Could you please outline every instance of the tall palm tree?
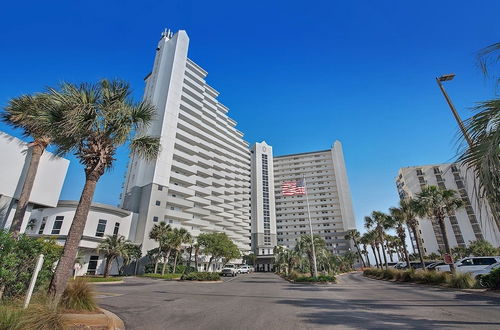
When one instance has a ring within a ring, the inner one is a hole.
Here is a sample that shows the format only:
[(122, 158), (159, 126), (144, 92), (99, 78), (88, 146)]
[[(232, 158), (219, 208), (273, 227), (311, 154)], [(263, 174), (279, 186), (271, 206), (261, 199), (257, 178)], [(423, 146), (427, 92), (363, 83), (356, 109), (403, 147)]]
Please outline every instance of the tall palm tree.
[(343, 237), (347, 240), (352, 240), (356, 249), (360, 259), (361, 259), (363, 267), (366, 267), (366, 265), (361, 252), (359, 245), (359, 240), (361, 236), (359, 231), (356, 229), (352, 229), (347, 231), (345, 237)]
[(407, 219), (405, 211), (403, 207), (400, 202), (400, 207), (394, 207), (389, 209), (391, 216), (389, 226), (395, 229), (398, 236), (401, 242), (403, 249), (404, 257), (406, 262), (409, 268), (410, 263), (409, 256), (406, 244), (406, 232), (404, 226), (407, 223), (406, 220)]
[(377, 242), (382, 245), (382, 251), (384, 259), (384, 263), (387, 270), (388, 267), (387, 258), (385, 250), (383, 245), (384, 243), (385, 229), (389, 229), (389, 221), (390, 217), (386, 214), (382, 212), (378, 211), (373, 211), (371, 216), (365, 216), (365, 226), (368, 230), (373, 228), (377, 235)]
[(36, 94), (32, 95), (24, 95), (10, 100), (0, 116), (2, 121), (15, 128), (21, 129), (25, 137), (34, 139), (28, 146), (31, 152), (30, 161), (10, 229), (10, 230), (16, 238), (19, 234), (26, 211), (41, 157), (47, 147), (53, 140), (58, 119), (52, 111), (53, 105), (51, 98), (46, 94)]
[(466, 148), (460, 156), (459, 159), (466, 167), (472, 170), (477, 180), (478, 197), (485, 198), (488, 202), (493, 219), (499, 229), (500, 227), (500, 191), (498, 188), (500, 185), (500, 98), (495, 99), (480, 103), (475, 109), (476, 113), (470, 118), (465, 121), (466, 131), (473, 144)]
[(159, 138), (142, 134), (152, 122), (155, 114), (155, 108), (145, 101), (136, 104), (131, 98), (131, 90), (126, 82), (103, 80), (96, 84), (84, 84), (76, 85), (64, 83), (59, 90), (49, 89), (50, 98), (58, 105), (58, 113), (61, 117), (57, 128), (59, 132), (56, 143), (57, 149), (57, 154), (62, 155), (69, 153), (74, 153), (84, 167), (85, 177), (85, 184), (64, 247), (63, 253), (52, 278), (48, 291), (58, 300), (65, 288), (71, 273), (72, 267), (83, 232), (97, 183), (103, 174), (112, 167), (117, 148), (128, 143), (132, 155), (153, 161), (159, 153)]
[[(169, 235), (172, 231), (172, 229), (170, 225), (163, 221), (159, 223), (154, 225), (149, 234), (149, 238), (155, 240), (159, 245), (159, 254), (163, 257), (164, 263), (163, 261), (162, 276), (165, 272), (165, 267), (169, 257), (170, 251), (170, 245), (169, 245), (171, 238)], [(154, 273), (156, 274), (158, 266), (158, 260), (157, 258), (155, 264)]]
[[(456, 191), (445, 189), (434, 186), (427, 186), (421, 189), (423, 190), (417, 196), (417, 201), (419, 208), (419, 212), (421, 216), (427, 216), (438, 223), (441, 233), (446, 253), (452, 256), (452, 253), (447, 234), (445, 223), (445, 218), (448, 216), (453, 215), (455, 210), (462, 207), (463, 203), (462, 199), (456, 196)], [(455, 270), (454, 264), (450, 264), (450, 269), (453, 273)]]
[[(422, 269), (426, 269), (423, 250), (422, 241), (419, 228), (419, 224), (417, 218), (418, 216), (419, 206), (416, 200), (411, 198), (400, 200), (399, 210), (400, 208), (400, 214), (405, 220), (406, 224), (413, 235), (417, 246), (418, 255), (420, 260)], [(408, 264), (408, 267), (411, 267), (411, 264)]]
[(114, 236), (108, 236), (98, 245), (97, 250), (99, 252), (103, 252), (105, 255), (105, 260), (106, 260), (104, 273), (103, 276), (108, 277), (112, 262), (116, 260), (120, 257), (125, 257), (127, 253), (127, 241), (124, 236), (118, 236), (112, 235)]

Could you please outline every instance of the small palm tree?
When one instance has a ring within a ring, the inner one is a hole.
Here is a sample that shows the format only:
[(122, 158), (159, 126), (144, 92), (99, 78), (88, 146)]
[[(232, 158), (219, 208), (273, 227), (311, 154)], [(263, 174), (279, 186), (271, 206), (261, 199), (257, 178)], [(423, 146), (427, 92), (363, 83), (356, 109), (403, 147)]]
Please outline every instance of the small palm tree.
[[(314, 270), (314, 261), (312, 248), (311, 239), (310, 235), (301, 235), (300, 239), (295, 247), (296, 252), (306, 255), (309, 262), (311, 276), (317, 276), (317, 274), (313, 274)], [(313, 235), (313, 242), (316, 255), (317, 256), (321, 250), (326, 248), (326, 244), (324, 240), (318, 235)]]
[(159, 152), (159, 138), (142, 134), (152, 122), (155, 114), (155, 108), (145, 101), (138, 103), (133, 102), (130, 97), (131, 91), (128, 84), (120, 81), (113, 81), (103, 80), (94, 85), (88, 84), (75, 85), (66, 83), (61, 86), (60, 90), (49, 89), (50, 98), (57, 104), (58, 132), (56, 143), (58, 155), (74, 153), (84, 167), (85, 177), (85, 184), (64, 247), (63, 253), (54, 273), (48, 292), (59, 299), (66, 286), (84, 229), (97, 183), (106, 170), (110, 170), (114, 162), (114, 156), (118, 147), (127, 144), (134, 155), (150, 160), (155, 159)]
[[(375, 261), (377, 269), (378, 267), (379, 269), (380, 252), (379, 254), (379, 258), (377, 260), (376, 245), (376, 236), (377, 234), (373, 231), (369, 231), (364, 233), (362, 237), (360, 239), (361, 243), (365, 245), (370, 245)], [(368, 264), (370, 264), (368, 254), (367, 257)]]
[(184, 228), (174, 228), (172, 232), (172, 250), (174, 251), (175, 255), (174, 260), (173, 271), (171, 272), (175, 273), (176, 272), (177, 262), (179, 256), (181, 252), (183, 244), (188, 244), (191, 239), (191, 234)]
[(347, 240), (352, 240), (356, 249), (360, 259), (361, 259), (363, 267), (366, 267), (366, 265), (361, 252), (359, 245), (359, 240), (361, 236), (358, 230), (356, 229), (352, 229), (347, 231), (345, 237), (343, 237)]
[(129, 243), (124, 236), (118, 236), (112, 235), (114, 236), (108, 236), (99, 244), (97, 248), (98, 252), (103, 252), (105, 256), (106, 263), (105, 264), (105, 268), (103, 276), (108, 277), (111, 268), (112, 262), (116, 260), (120, 257), (125, 257), (127, 253), (127, 244)]
[[(170, 225), (163, 221), (158, 224), (154, 225), (149, 234), (149, 238), (154, 240), (158, 242), (159, 246), (159, 253), (164, 259), (162, 271), (163, 276), (165, 272), (165, 266), (168, 261), (169, 256), (171, 251), (169, 243), (170, 238), (169, 234), (171, 233), (172, 229)], [(155, 264), (154, 273), (157, 274), (158, 262), (159, 259), (156, 259)]]
[[(419, 208), (419, 206), (416, 200), (409, 198), (400, 200), (399, 210), (400, 208), (400, 216), (404, 218), (407, 226), (410, 231), (411, 231), (416, 242), (418, 254), (421, 264), (422, 269), (426, 269), (423, 250), (422, 241), (419, 228), (419, 224), (417, 219)], [(411, 267), (411, 264), (408, 265)]]
[(390, 217), (386, 214), (382, 212), (378, 211), (374, 211), (371, 216), (365, 216), (365, 226), (368, 230), (373, 228), (376, 233), (377, 233), (377, 237), (376, 244), (382, 244), (382, 252), (383, 254), (385, 267), (388, 268), (387, 258), (385, 250), (383, 244), (384, 243), (385, 229), (389, 229), (389, 221)]
[(53, 104), (48, 94), (36, 94), (34, 95), (24, 95), (10, 100), (0, 116), (1, 120), (13, 127), (21, 129), (25, 137), (29, 137), (34, 140), (28, 145), (31, 151), (30, 161), (24, 182), (17, 205), (10, 229), (10, 230), (16, 238), (19, 234), (26, 211), (41, 157), (48, 145), (52, 143), (57, 125), (57, 119), (52, 111)]
[[(446, 253), (448, 253), (451, 257), (452, 253), (447, 234), (445, 223), (445, 218), (448, 216), (453, 215), (455, 210), (463, 206), (463, 201), (458, 197), (456, 197), (456, 192), (453, 190), (444, 189), (434, 186), (425, 186), (417, 196), (417, 201), (419, 209), (419, 214), (422, 216), (427, 216), (438, 223), (441, 233)], [(453, 273), (455, 269), (453, 264), (450, 264), (450, 269)]]

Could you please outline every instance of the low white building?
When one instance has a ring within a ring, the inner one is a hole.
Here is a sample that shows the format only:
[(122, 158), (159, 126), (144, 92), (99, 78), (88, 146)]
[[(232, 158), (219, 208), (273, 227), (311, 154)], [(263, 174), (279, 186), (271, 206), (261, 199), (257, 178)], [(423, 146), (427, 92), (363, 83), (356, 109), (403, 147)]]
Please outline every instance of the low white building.
[[(125, 210), (105, 204), (96, 203), (92, 203), (80, 244), (78, 255), (78, 261), (82, 266), (76, 275), (100, 275), (104, 273), (105, 257), (103, 253), (97, 251), (97, 246), (103, 241), (106, 236), (111, 236), (115, 235), (122, 236), (133, 241), (134, 240), (137, 215)], [(53, 237), (59, 244), (63, 245), (70, 229), (75, 213), (78, 201), (70, 201), (62, 200), (53, 208), (41, 208), (33, 210), (31, 214), (29, 227), (26, 230), (26, 234), (37, 237)], [(111, 274), (118, 274), (118, 264), (121, 260), (114, 262), (111, 269)]]
[[(465, 167), (455, 163), (445, 163), (432, 165), (414, 166), (401, 168), (396, 179), (396, 184), (400, 198), (414, 197), (427, 185), (437, 186), (442, 188), (454, 190), (464, 203), (464, 207), (457, 210), (455, 214), (445, 219), (445, 223), (451, 247), (466, 247), (473, 240), (484, 239), (496, 246), (500, 246), (500, 232), (491, 217), (484, 201), (479, 202), (474, 192), (475, 181), (471, 171), (468, 171)], [(425, 219), (419, 219), (419, 229), (423, 242), (424, 254), (437, 253), (444, 248), (443, 239), (437, 222)], [(410, 236), (415, 250), (415, 238)]]
[[(0, 228), (9, 229), (17, 206), (17, 201), (21, 192), (31, 157), (31, 150), (28, 143), (0, 131), (0, 154), (2, 158), (0, 162)], [(69, 164), (69, 160), (56, 156), (46, 150), (42, 155), (30, 197), (28, 208), (21, 229), (23, 232), (30, 218), (30, 214), (33, 208), (42, 207), (56, 207), (65, 178)]]

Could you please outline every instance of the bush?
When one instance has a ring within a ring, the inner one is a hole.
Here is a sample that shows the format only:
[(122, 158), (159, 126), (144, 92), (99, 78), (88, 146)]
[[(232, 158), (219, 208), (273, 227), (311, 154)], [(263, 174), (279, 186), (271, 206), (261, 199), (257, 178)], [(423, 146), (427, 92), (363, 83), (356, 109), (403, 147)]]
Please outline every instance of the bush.
[(216, 281), (220, 280), (220, 275), (219, 273), (211, 272), (191, 272), (193, 273), (184, 274), (181, 278), (181, 280), (196, 281)]
[(500, 289), (500, 268), (497, 268), (493, 270), (488, 274), (482, 275), (480, 280), (483, 285), (483, 286), (494, 289)]
[[(149, 264), (145, 266), (145, 273), (151, 274), (154, 273), (154, 264)], [(186, 268), (186, 266), (181, 264), (176, 266), (176, 270), (175, 273), (183, 273)], [(165, 270), (168, 273), (172, 273), (173, 267), (173, 265), (167, 264)], [(190, 266), (190, 267), (185, 271), (189, 273), (197, 271), (195, 267)], [(160, 274), (163, 266), (163, 263), (158, 263), (157, 273)]]
[(21, 324), (22, 312), (23, 310), (19, 307), (8, 305), (0, 305), (0, 329), (16, 330), (21, 329)]
[(400, 277), (400, 281), (405, 282), (409, 282), (413, 281), (414, 275), (415, 275), (415, 271), (414, 269), (411, 269), (403, 271)]
[(383, 274), (383, 270), (378, 268), (367, 268), (369, 269), (365, 269), (363, 273), (365, 276), (369, 276), (378, 278), (382, 278)]
[(287, 279), (294, 281), (295, 280), (302, 275), (298, 272), (294, 270), (293, 269), (287, 277)]
[(443, 284), (448, 282), (448, 278), (449, 276), (447, 273), (434, 271), (424, 270), (426, 271), (416, 271), (418, 272), (415, 272), (420, 274), (420, 280), (422, 283), (429, 284)]
[(465, 289), (469, 289), (474, 287), (476, 283), (475, 279), (472, 277), (470, 273), (460, 273), (456, 272), (450, 276), (448, 280), (448, 283), (450, 287), (454, 288)]
[(396, 278), (396, 275), (398, 272), (399, 271), (393, 268), (387, 268), (382, 271), (382, 278), (385, 279), (391, 280)]
[(329, 282), (336, 282), (336, 280), (335, 276), (325, 275), (319, 275), (318, 277), (306, 276), (300, 276), (295, 279), (295, 282), (320, 282), (324, 283)]
[(97, 309), (97, 305), (95, 301), (95, 296), (92, 288), (86, 280), (80, 278), (77, 279), (69, 282), (65, 290), (62, 295), (60, 302), (60, 307), (67, 310), (76, 311), (94, 311)]
[(24, 295), (27, 291), (36, 262), (40, 254), (44, 254), (44, 261), (37, 280), (35, 290), (40, 287), (47, 285), (52, 275), (52, 265), (59, 259), (62, 249), (53, 239), (32, 238), (23, 234), (19, 236), (17, 240), (13, 238), (11, 234), (2, 230), (0, 234), (0, 287), (5, 287), (3, 294), (3, 298), (8, 298), (12, 299)]
[(148, 274), (140, 275), (143, 277), (154, 278), (158, 279), (171, 280), (182, 278), (181, 277), (182, 274), (172, 274), (168, 273), (163, 275), (159, 274)]

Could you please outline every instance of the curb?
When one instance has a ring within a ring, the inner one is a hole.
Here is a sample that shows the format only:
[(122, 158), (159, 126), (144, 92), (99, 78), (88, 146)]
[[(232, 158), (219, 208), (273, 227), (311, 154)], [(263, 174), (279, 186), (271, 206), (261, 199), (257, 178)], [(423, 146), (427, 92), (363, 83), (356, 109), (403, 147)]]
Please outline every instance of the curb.
[(88, 282), (89, 284), (98, 285), (106, 285), (119, 284), (126, 283), (122, 280), (118, 281), (114, 281), (104, 282)]
[(65, 327), (63, 328), (70, 330), (75, 330), (84, 329), (93, 330), (91, 329), (100, 330), (104, 329), (113, 330), (125, 330), (125, 326), (123, 321), (115, 314), (105, 309), (99, 308), (100, 313), (86, 314), (79, 314), (71, 313), (63, 314), (63, 320)]

